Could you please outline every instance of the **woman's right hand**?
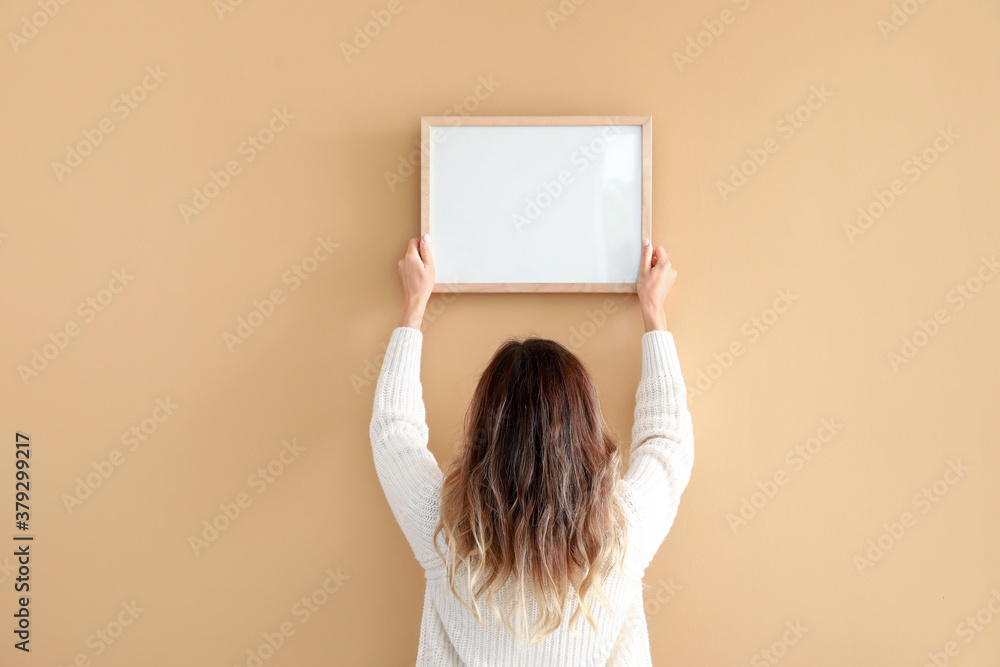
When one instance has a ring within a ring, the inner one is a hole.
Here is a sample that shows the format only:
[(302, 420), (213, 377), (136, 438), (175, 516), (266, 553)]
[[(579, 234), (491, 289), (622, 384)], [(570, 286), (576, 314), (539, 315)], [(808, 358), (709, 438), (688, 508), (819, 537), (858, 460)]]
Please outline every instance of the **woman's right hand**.
[(652, 247), (650, 240), (644, 240), (636, 286), (640, 309), (646, 332), (656, 329), (666, 330), (667, 326), (664, 308), (664, 301), (677, 276), (662, 246)]

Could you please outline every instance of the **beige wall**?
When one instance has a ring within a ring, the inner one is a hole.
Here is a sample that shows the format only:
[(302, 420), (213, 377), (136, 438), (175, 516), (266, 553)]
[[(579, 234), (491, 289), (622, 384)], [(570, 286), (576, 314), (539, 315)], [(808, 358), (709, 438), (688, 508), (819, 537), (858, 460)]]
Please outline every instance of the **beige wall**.
[[(465, 104), (484, 115), (653, 114), (654, 243), (666, 245), (680, 276), (668, 304), (696, 426), (696, 465), (673, 530), (648, 571), (647, 610), (655, 665), (719, 665), (780, 665), (922, 665), (932, 658), (959, 666), (995, 665), (1000, 652), (999, 322), (998, 251), (1000, 8), (995, 1), (866, 1), (562, 2), (493, 3), (401, 1), (387, 26), (348, 59), (340, 47), (389, 3), (247, 0), (220, 14), (211, 0), (160, 3), (13, 0), (2, 7), (0, 280), (3, 286), (2, 394), (4, 554), (13, 554), (13, 440), (18, 429), (31, 436), (31, 658), (12, 650), (14, 557), (0, 558), (1, 665), (178, 665), (245, 665), (267, 633), (295, 629), (266, 666), (409, 665), (415, 660), (424, 581), (377, 483), (368, 438), (374, 376), (401, 305), (395, 262), (419, 225), (419, 179), (400, 167), (419, 136), (419, 118)], [(642, 329), (633, 296), (613, 296), (603, 325), (585, 328), (605, 295), (438, 295), (431, 299), (422, 368), (432, 450), (442, 464), (450, 460), (476, 376), (504, 336), (534, 333), (564, 342), (582, 356), (596, 377), (609, 420), (624, 440), (631, 431)], [(281, 302), (245, 342), (229, 343), (225, 336), (277, 289)], [(239, 517), (196, 554), (188, 539), (238, 500)], [(879, 196), (888, 208), (859, 226), (858, 207), (879, 211)], [(288, 273), (316, 252), (307, 280)], [(87, 155), (58, 168), (80, 141)], [(300, 600), (314, 594), (321, 603), (306, 615)], [(242, 142), (259, 133), (272, 143), (255, 148)], [(98, 630), (122, 633), (105, 645)], [(281, 471), (268, 482), (255, 471)]]

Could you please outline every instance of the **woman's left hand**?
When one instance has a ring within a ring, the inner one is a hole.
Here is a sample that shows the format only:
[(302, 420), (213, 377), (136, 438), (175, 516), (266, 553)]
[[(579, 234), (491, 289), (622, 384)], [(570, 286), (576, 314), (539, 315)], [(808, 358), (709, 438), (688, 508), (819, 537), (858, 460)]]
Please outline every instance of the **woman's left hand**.
[(409, 240), (405, 254), (398, 263), (398, 267), (403, 291), (404, 303), (403, 315), (401, 319), (401, 325), (419, 329), (423, 318), (425, 308), (435, 283), (435, 269), (428, 238), (425, 234), (423, 239), (413, 238)]

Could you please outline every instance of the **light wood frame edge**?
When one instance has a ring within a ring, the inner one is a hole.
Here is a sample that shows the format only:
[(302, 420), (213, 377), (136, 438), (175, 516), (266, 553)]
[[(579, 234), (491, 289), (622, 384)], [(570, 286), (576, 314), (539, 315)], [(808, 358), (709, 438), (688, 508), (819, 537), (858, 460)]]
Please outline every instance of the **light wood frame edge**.
[[(439, 126), (508, 126), (563, 125), (641, 125), (641, 164), (642, 174), (641, 197), (641, 238), (652, 238), (651, 192), (652, 188), (652, 116), (631, 115), (622, 116), (421, 116), (421, 183), (420, 187), (421, 209), (421, 235), (429, 232), (429, 210), (430, 178), (429, 143), (431, 127)], [(634, 293), (637, 287), (633, 283), (435, 283), (432, 292), (473, 292), (488, 293), (495, 292)]]

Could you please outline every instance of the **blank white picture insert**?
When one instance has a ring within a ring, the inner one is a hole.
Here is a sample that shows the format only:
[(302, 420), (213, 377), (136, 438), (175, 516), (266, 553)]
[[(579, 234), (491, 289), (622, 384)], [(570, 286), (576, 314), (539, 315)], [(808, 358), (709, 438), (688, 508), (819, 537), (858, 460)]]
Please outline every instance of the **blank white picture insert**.
[(638, 125), (595, 125), (591, 126), (492, 126), (434, 127), (431, 132), (429, 189), (431, 246), (440, 283), (572, 283), (635, 282), (641, 249), (642, 128)]

